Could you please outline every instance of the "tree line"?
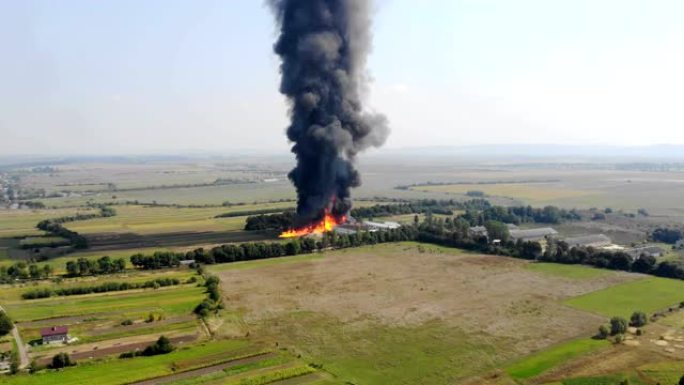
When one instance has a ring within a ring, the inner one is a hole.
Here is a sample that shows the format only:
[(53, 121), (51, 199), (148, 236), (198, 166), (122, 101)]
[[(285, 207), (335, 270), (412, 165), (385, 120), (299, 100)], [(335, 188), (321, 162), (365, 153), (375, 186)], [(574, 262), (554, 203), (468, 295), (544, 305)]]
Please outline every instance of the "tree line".
[(40, 266), (36, 264), (28, 264), (24, 262), (18, 262), (8, 266), (0, 266), (0, 283), (11, 283), (17, 280), (34, 279), (45, 279), (50, 277), (54, 272), (52, 266), (45, 264), (47, 265)]
[(502, 255), (524, 259), (565, 264), (576, 264), (587, 265), (601, 268), (636, 272), (669, 278), (684, 279), (684, 267), (680, 263), (669, 261), (658, 262), (654, 257), (644, 254), (635, 259), (630, 255), (621, 251), (614, 252), (590, 247), (572, 247), (564, 241), (552, 238), (547, 240), (547, 246), (544, 250), (539, 242), (534, 242), (518, 240), (514, 242), (507, 237), (507, 230), (504, 223), (496, 221), (489, 221), (485, 223), (485, 227), (496, 235), (490, 234), (490, 239), (501, 239), (501, 244), (494, 244), (485, 236), (474, 234), (469, 231), (470, 224), (462, 218), (450, 219), (435, 218), (428, 216), (424, 221), (416, 225), (418, 230), (417, 240), (422, 242), (460, 248), (489, 254)]
[(334, 232), (323, 234), (319, 240), (309, 237), (291, 239), (286, 242), (265, 242), (234, 244), (227, 244), (209, 249), (199, 248), (186, 253), (166, 252), (156, 252), (150, 255), (136, 254), (130, 257), (131, 262), (135, 267), (145, 270), (179, 267), (181, 260), (193, 260), (199, 264), (206, 264), (227, 263), (280, 257), (311, 253), (328, 249), (337, 249), (382, 243), (415, 240), (417, 233), (415, 227), (405, 226), (398, 229), (386, 230), (374, 232), (359, 232), (355, 234), (338, 234)]
[(22, 299), (29, 300), (59, 296), (66, 296), (83, 295), (95, 293), (100, 293), (141, 289), (165, 287), (179, 285), (183, 282), (176, 278), (159, 278), (139, 283), (129, 282), (108, 282), (93, 286), (78, 286), (54, 289), (46, 288), (32, 290), (22, 293)]
[(652, 231), (651, 236), (652, 239), (657, 242), (661, 242), (671, 244), (675, 244), (684, 238), (682, 230), (678, 228), (667, 228), (659, 227)]
[(72, 247), (76, 249), (86, 249), (89, 245), (87, 238), (74, 231), (68, 229), (62, 224), (77, 221), (88, 220), (98, 218), (112, 217), (116, 215), (116, 210), (110, 206), (102, 204), (98, 205), (93, 205), (90, 207), (96, 207), (100, 209), (100, 213), (82, 214), (78, 214), (70, 216), (65, 216), (51, 219), (47, 219), (39, 222), (36, 227), (41, 230), (56, 236), (67, 239)]
[(76, 232), (70, 230), (63, 226), (62, 224), (51, 219), (40, 221), (36, 226), (37, 228), (58, 237), (64, 238), (68, 240), (70, 245), (76, 249), (84, 249), (88, 248), (89, 244), (87, 239), (83, 236)]
[(209, 316), (212, 312), (216, 312), (223, 308), (223, 305), (219, 287), (220, 279), (215, 276), (205, 276), (205, 281), (204, 285), (206, 289), (207, 297), (198, 305), (194, 308), (194, 313), (203, 318)]
[(245, 223), (244, 229), (247, 231), (273, 230), (277, 230), (281, 231), (292, 227), (294, 223), (296, 216), (295, 212), (292, 209), (284, 212), (280, 212), (273, 214), (265, 215), (267, 214), (261, 214), (247, 217)]
[[(575, 210), (567, 210), (552, 206), (547, 206), (543, 208), (534, 208), (530, 206), (509, 207), (493, 206), (486, 199), (473, 199), (465, 201), (445, 200), (435, 200), (425, 199), (406, 203), (390, 204), (382, 204), (351, 209), (350, 215), (354, 218), (363, 219), (412, 214), (436, 214), (453, 216), (455, 211), (466, 211), (456, 217), (465, 219), (472, 226), (484, 225), (488, 221), (494, 220), (512, 224), (531, 223), (557, 224), (563, 221), (573, 221), (582, 219), (581, 215)], [(295, 213), (290, 211), (269, 214), (265, 212), (246, 218), (245, 230), (249, 231), (266, 230), (275, 230), (282, 231), (292, 227), (295, 217)]]
[(500, 244), (492, 244), (487, 237), (470, 233), (471, 222), (462, 217), (441, 219), (429, 215), (422, 221), (410, 226), (403, 226), (398, 229), (373, 232), (360, 231), (355, 234), (340, 234), (333, 232), (327, 233), (318, 239), (307, 237), (290, 240), (286, 242), (228, 244), (208, 249), (200, 248), (186, 253), (158, 252), (151, 255), (136, 254), (130, 258), (134, 266), (144, 269), (159, 269), (179, 266), (181, 260), (192, 260), (200, 264), (226, 263), (296, 255), (331, 249), (337, 249), (390, 242), (417, 241), (470, 250), (490, 254), (501, 255), (524, 259), (567, 264), (580, 264), (615, 270), (631, 271), (671, 278), (684, 279), (684, 267), (675, 262), (665, 261), (658, 263), (652, 256), (643, 255), (635, 260), (631, 255), (621, 251), (615, 252), (589, 247), (573, 247), (561, 240), (549, 239), (545, 250), (539, 242), (517, 240), (513, 242), (507, 235), (507, 229), (504, 223), (490, 220), (485, 223), (489, 231), (502, 233)]
[(92, 260), (85, 258), (80, 258), (75, 261), (68, 261), (66, 265), (67, 276), (75, 277), (112, 274), (124, 272), (126, 267), (126, 262), (124, 258), (113, 259), (108, 256), (104, 256), (96, 260)]
[(468, 210), (460, 216), (465, 219), (472, 225), (483, 225), (488, 221), (498, 221), (513, 224), (532, 223), (557, 224), (563, 221), (576, 221), (582, 219), (581, 215), (575, 210), (571, 210), (561, 209), (555, 206), (546, 206), (542, 208), (534, 208), (530, 206), (505, 207), (499, 206), (491, 206), (480, 210)]

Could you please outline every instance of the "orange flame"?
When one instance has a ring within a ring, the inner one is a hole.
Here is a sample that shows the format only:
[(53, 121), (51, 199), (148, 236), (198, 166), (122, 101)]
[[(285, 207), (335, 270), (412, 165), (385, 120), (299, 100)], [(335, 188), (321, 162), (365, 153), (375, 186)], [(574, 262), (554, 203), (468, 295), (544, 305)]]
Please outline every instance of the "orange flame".
[(302, 228), (289, 230), (280, 234), (279, 238), (291, 238), (300, 237), (312, 234), (320, 234), (331, 231), (339, 224), (346, 222), (346, 217), (335, 218), (327, 209), (324, 216), (325, 217), (318, 222)]

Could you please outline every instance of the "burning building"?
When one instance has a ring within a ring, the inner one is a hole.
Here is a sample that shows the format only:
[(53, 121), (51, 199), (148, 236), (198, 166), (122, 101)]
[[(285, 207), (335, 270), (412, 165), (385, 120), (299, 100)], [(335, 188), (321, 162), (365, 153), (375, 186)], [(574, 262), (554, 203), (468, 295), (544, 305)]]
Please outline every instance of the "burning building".
[(290, 123), (287, 129), (287, 137), (293, 144), (292, 150), (297, 160), (297, 165), (288, 175), (296, 188), (298, 198), (295, 228), (283, 234), (285, 238), (332, 230), (336, 224), (344, 223), (352, 206), (351, 189), (360, 185), (360, 174), (353, 165), (357, 154), (365, 149), (383, 145), (389, 131), (386, 118), (382, 115), (370, 112), (363, 106), (362, 95), (367, 87), (365, 69), (366, 60), (370, 47), (370, 0), (270, 0), (278, 25), (280, 34), (274, 48), (275, 52), (282, 60), (280, 92), (287, 97), (290, 107)]

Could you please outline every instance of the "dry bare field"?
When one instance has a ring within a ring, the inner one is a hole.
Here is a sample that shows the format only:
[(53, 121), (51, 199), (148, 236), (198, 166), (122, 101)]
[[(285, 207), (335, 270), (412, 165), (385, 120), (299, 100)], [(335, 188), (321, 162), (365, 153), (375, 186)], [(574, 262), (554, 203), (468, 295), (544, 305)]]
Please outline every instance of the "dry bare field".
[(397, 244), (328, 253), (324, 258), (245, 269), (230, 269), (219, 272), (229, 308), (241, 316), (223, 326), (223, 333), (249, 333), (253, 338), (285, 346), (321, 365), (344, 381), (369, 384), (451, 384), (558, 342), (589, 335), (603, 319), (599, 316), (572, 309), (561, 304), (562, 300), (638, 278), (632, 275), (611, 272), (588, 279), (577, 280), (539, 273), (525, 268), (526, 262), (502, 257), (467, 254), (457, 251), (411, 244)]

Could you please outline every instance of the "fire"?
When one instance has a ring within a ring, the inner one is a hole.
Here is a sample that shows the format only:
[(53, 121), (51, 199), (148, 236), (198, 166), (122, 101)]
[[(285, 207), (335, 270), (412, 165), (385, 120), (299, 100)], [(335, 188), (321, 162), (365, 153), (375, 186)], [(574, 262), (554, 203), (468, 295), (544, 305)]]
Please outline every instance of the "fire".
[(342, 223), (346, 222), (346, 217), (337, 218), (331, 214), (327, 209), (324, 217), (321, 221), (317, 222), (305, 227), (297, 229), (293, 229), (283, 232), (280, 236), (280, 238), (291, 238), (300, 237), (312, 234), (320, 234), (331, 231), (338, 225)]

